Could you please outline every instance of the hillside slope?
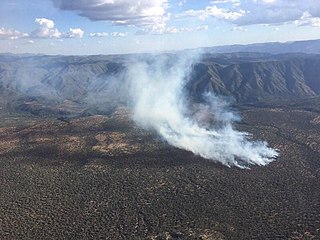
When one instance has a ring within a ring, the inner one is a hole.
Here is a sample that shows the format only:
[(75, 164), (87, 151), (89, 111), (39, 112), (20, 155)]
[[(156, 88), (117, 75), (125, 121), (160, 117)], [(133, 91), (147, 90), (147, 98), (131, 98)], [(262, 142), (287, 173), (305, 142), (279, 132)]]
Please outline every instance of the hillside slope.
[[(126, 69), (126, 61), (133, 58), (126, 56), (32, 56), (0, 55), (0, 101), (1, 107), (6, 107), (17, 110), (24, 110), (38, 113), (42, 111), (56, 113), (75, 113), (92, 111), (97, 112), (105, 112), (118, 105), (127, 103), (130, 86), (125, 79)], [(201, 102), (204, 92), (214, 92), (215, 94), (229, 96), (240, 103), (261, 101), (278, 98), (306, 98), (320, 95), (320, 56), (316, 55), (294, 54), (278, 55), (242, 53), (236, 54), (207, 54), (193, 66), (193, 70), (187, 80), (187, 88), (191, 98)]]
[(320, 92), (320, 83), (319, 79), (320, 73), (320, 57), (308, 57), (306, 58), (292, 58), (277, 60), (250, 62), (241, 62), (236, 64), (224, 65), (211, 62), (204, 62), (195, 65), (193, 74), (188, 85), (191, 92), (199, 98), (203, 92), (214, 92), (217, 94), (231, 96), (238, 102), (250, 102), (275, 98), (303, 98), (317, 96)]

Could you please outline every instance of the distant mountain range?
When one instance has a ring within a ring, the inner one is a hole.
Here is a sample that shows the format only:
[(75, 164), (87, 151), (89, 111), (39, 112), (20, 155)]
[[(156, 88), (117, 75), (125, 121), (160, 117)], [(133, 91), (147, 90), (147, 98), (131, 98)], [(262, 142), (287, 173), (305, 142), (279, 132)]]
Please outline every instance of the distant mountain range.
[[(76, 113), (105, 112), (120, 104), (126, 104), (129, 86), (122, 78), (126, 70), (125, 63), (128, 56), (42, 56), (2, 54), (0, 58), (0, 106), (4, 108), (33, 112), (38, 114), (51, 112), (55, 114)], [(187, 88), (190, 98), (196, 101), (202, 101), (203, 92), (213, 92), (219, 95), (229, 96), (239, 103), (266, 101), (270, 99), (307, 98), (320, 95), (320, 55), (293, 53), (286, 54), (254, 53), (232, 53), (222, 54), (208, 52), (193, 66), (193, 70), (188, 78)]]
[(290, 53), (301, 53), (316, 54), (320, 54), (320, 40), (307, 40), (303, 41), (296, 41), (280, 43), (281, 42), (260, 43), (244, 45), (232, 45), (212, 47), (204, 48), (204, 52), (216, 53), (220, 53), (243, 52), (256, 52), (273, 54)]

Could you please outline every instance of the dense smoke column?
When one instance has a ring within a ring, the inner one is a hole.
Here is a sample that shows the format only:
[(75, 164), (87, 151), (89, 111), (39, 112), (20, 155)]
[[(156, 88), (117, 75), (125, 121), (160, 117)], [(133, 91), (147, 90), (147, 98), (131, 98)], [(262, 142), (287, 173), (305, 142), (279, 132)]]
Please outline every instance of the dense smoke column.
[[(250, 141), (250, 135), (246, 133), (235, 130), (232, 125), (237, 118), (237, 116), (227, 109), (227, 104), (220, 98), (211, 94), (206, 94), (205, 98), (207, 102), (198, 106), (197, 114), (193, 115), (187, 114), (190, 113), (184, 92), (187, 76), (189, 76), (194, 62), (194, 55), (160, 55), (141, 59), (135, 59), (126, 67), (128, 68), (127, 77), (131, 85), (131, 93), (133, 108), (133, 118), (137, 124), (145, 128), (154, 129), (170, 144), (179, 148), (191, 151), (195, 154), (214, 161), (220, 162), (225, 165), (230, 166), (246, 167), (249, 165), (265, 165), (273, 161), (277, 154), (275, 150), (268, 147), (266, 142)], [(212, 117), (215, 124), (209, 126), (202, 123), (201, 119), (204, 115)]]

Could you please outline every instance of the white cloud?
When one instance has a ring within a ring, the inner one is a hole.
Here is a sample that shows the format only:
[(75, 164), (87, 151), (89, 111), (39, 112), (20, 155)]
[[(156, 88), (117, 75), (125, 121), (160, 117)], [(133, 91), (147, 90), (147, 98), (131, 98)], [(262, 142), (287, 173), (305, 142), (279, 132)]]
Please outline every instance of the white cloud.
[(39, 28), (38, 28), (31, 33), (31, 37), (36, 38), (82, 38), (84, 34), (84, 31), (79, 28), (70, 28), (68, 32), (64, 33), (55, 28), (55, 24), (54, 21), (46, 18), (37, 18), (36, 17), (35, 22), (39, 24)]
[(82, 29), (78, 28), (70, 28), (68, 32), (62, 32), (55, 28), (55, 24), (54, 21), (46, 18), (36, 18), (35, 21), (39, 26), (39, 27), (30, 33), (25, 33), (15, 30), (2, 27), (0, 29), (0, 40), (7, 39), (11, 39), (11, 40), (23, 38), (26, 38), (31, 39), (27, 42), (33, 44), (34, 43), (32, 39), (41, 38), (46, 39), (50, 39), (57, 38), (55, 39), (70, 38), (81, 38), (84, 36), (84, 32)]
[(109, 35), (109, 33), (105, 32), (98, 32), (94, 33), (90, 33), (89, 36), (92, 37), (108, 37)]
[(37, 18), (36, 17), (35, 22), (39, 24), (39, 28), (35, 30), (31, 33), (31, 36), (35, 38), (59, 38), (63, 35), (62, 34), (59, 30), (55, 28), (55, 25), (53, 21), (49, 19), (45, 18)]
[(179, 1), (178, 5), (181, 6), (183, 6), (186, 2), (186, 0), (181, 0), (183, 1)]
[(21, 38), (25, 38), (29, 36), (27, 35), (29, 34), (25, 33), (15, 30), (11, 29), (7, 29), (3, 27), (1, 27), (0, 30), (0, 39), (9, 39), (13, 40)]
[(49, 19), (43, 18), (37, 18), (36, 17), (35, 22), (39, 23), (39, 25), (49, 29), (53, 29), (55, 25), (53, 21)]
[(95, 33), (90, 33), (89, 36), (92, 37), (110, 37), (108, 36), (115, 37), (126, 37), (128, 34), (128, 32), (110, 32), (112, 33), (104, 32), (97, 32)]
[(210, 4), (214, 5), (215, 4), (225, 4), (230, 3), (234, 5), (234, 6), (238, 6), (241, 2), (240, 0), (214, 0), (210, 1)]
[(277, 2), (277, 0), (255, 0), (253, 1), (257, 3), (268, 4), (273, 4)]
[(129, 34), (126, 32), (112, 32), (110, 35), (113, 37), (125, 37)]
[[(265, 24), (275, 24), (294, 23), (300, 26), (308, 25), (313, 26), (319, 26), (320, 10), (320, 1), (316, 0), (238, 0), (211, 0), (209, 5), (203, 9), (191, 9), (177, 15), (177, 17), (196, 17), (202, 20), (206, 20), (211, 17), (229, 22), (238, 26), (244, 25)], [(301, 17), (306, 11), (310, 15)], [(223, 4), (223, 8), (219, 6)]]
[(275, 3), (277, 0), (262, 0), (264, 3), (269, 4)]
[[(307, 11), (313, 18), (320, 17), (320, 1), (316, 0), (303, 0), (305, 1), (297, 0), (242, 0), (242, 7), (249, 12), (242, 18), (234, 22), (239, 25), (262, 24), (267, 24), (265, 23), (274, 24), (292, 23), (297, 20), (301, 20), (301, 16)], [(317, 21), (316, 20), (311, 21)]]
[(236, 26), (231, 29), (233, 31), (246, 32), (248, 31), (248, 29), (238, 26)]
[(298, 26), (305, 26), (320, 27), (320, 18), (318, 17), (312, 17), (312, 15), (308, 12), (304, 12), (301, 18), (300, 19), (295, 21), (295, 24)]
[(240, 9), (237, 11), (230, 11), (226, 9), (220, 8), (219, 8), (216, 6), (209, 6), (202, 10), (188, 10), (183, 13), (178, 15), (179, 16), (186, 16), (197, 17), (202, 20), (206, 20), (209, 17), (213, 17), (218, 19), (227, 20), (231, 20), (233, 21), (238, 19), (244, 16), (246, 12), (244, 10)]
[(55, 29), (51, 29), (42, 27), (35, 30), (31, 33), (31, 36), (34, 38), (58, 38), (62, 37), (62, 33), (59, 30)]
[(229, 11), (225, 9), (219, 8), (215, 6), (211, 7), (207, 7), (206, 10), (206, 14), (209, 16), (215, 17), (219, 19), (232, 20), (236, 20), (244, 16), (245, 12), (245, 11), (241, 9), (238, 11)]
[(188, 28), (181, 28), (180, 27), (179, 32), (193, 32), (204, 31), (208, 31), (209, 28), (208, 25), (203, 25), (205, 26), (200, 26)]
[(149, 30), (142, 30), (137, 32), (138, 35), (149, 34), (147, 33), (152, 34), (158, 35), (163, 34), (172, 34), (184, 32), (192, 32), (207, 31), (209, 27), (207, 26), (209, 25), (201, 25), (203, 26), (191, 27), (183, 27), (179, 28), (175, 27), (167, 27), (160, 32), (155, 31), (153, 32), (146, 32)]
[(84, 31), (82, 29), (78, 28), (70, 28), (68, 32), (65, 35), (66, 37), (71, 38), (82, 38), (84, 34)]
[(167, 18), (166, 17), (166, 10), (168, 7), (168, 0), (142, 0), (138, 1), (126, 0), (72, 0), (74, 1), (66, 0), (52, 0), (57, 8), (65, 10), (76, 11), (81, 16), (86, 17), (94, 21), (109, 21), (116, 25), (128, 25), (149, 28), (157, 28), (159, 29), (166, 25)]

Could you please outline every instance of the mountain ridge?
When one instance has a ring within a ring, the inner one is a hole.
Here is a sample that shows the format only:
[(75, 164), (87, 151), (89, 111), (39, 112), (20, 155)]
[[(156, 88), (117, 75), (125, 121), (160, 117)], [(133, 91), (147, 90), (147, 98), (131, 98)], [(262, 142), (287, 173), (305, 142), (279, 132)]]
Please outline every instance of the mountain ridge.
[(205, 61), (196, 64), (194, 70), (194, 75), (190, 78), (189, 89), (196, 94), (199, 100), (203, 92), (214, 92), (219, 95), (224, 95), (231, 96), (238, 102), (249, 102), (262, 100), (274, 97), (284, 98), (288, 97), (295, 98), (303, 98), (317, 96), (320, 92), (319, 76), (320, 76), (320, 56), (311, 56), (303, 58), (292, 58), (276, 60), (234, 63), (227, 65), (222, 65)]
[(299, 53), (316, 54), (320, 54), (320, 39), (314, 39), (312, 40), (303, 40), (284, 42), (270, 42), (258, 43), (246, 44), (240, 45), (242, 44), (226, 45), (221, 46), (207, 47), (203, 48), (205, 52), (216, 53), (220, 53), (243, 52), (256, 52), (272, 54), (291, 53)]
[[(129, 83), (125, 80), (126, 68), (126, 62), (131, 60), (125, 56), (14, 56), (9, 57), (0, 55), (0, 98), (2, 107), (25, 109), (36, 104), (26, 105), (26, 102), (35, 102), (44, 106), (65, 105), (65, 101), (72, 103), (70, 109), (89, 109), (95, 109), (102, 112), (107, 111), (119, 104), (125, 105), (128, 101)], [(203, 94), (208, 92), (229, 97), (238, 103), (245, 103), (262, 101), (277, 98), (281, 99), (292, 98), (296, 99), (314, 97), (320, 95), (320, 55), (295, 53), (274, 55), (270, 54), (251, 53), (215, 54), (205, 53), (193, 66), (191, 73), (186, 80), (187, 97), (196, 101), (203, 101)]]

